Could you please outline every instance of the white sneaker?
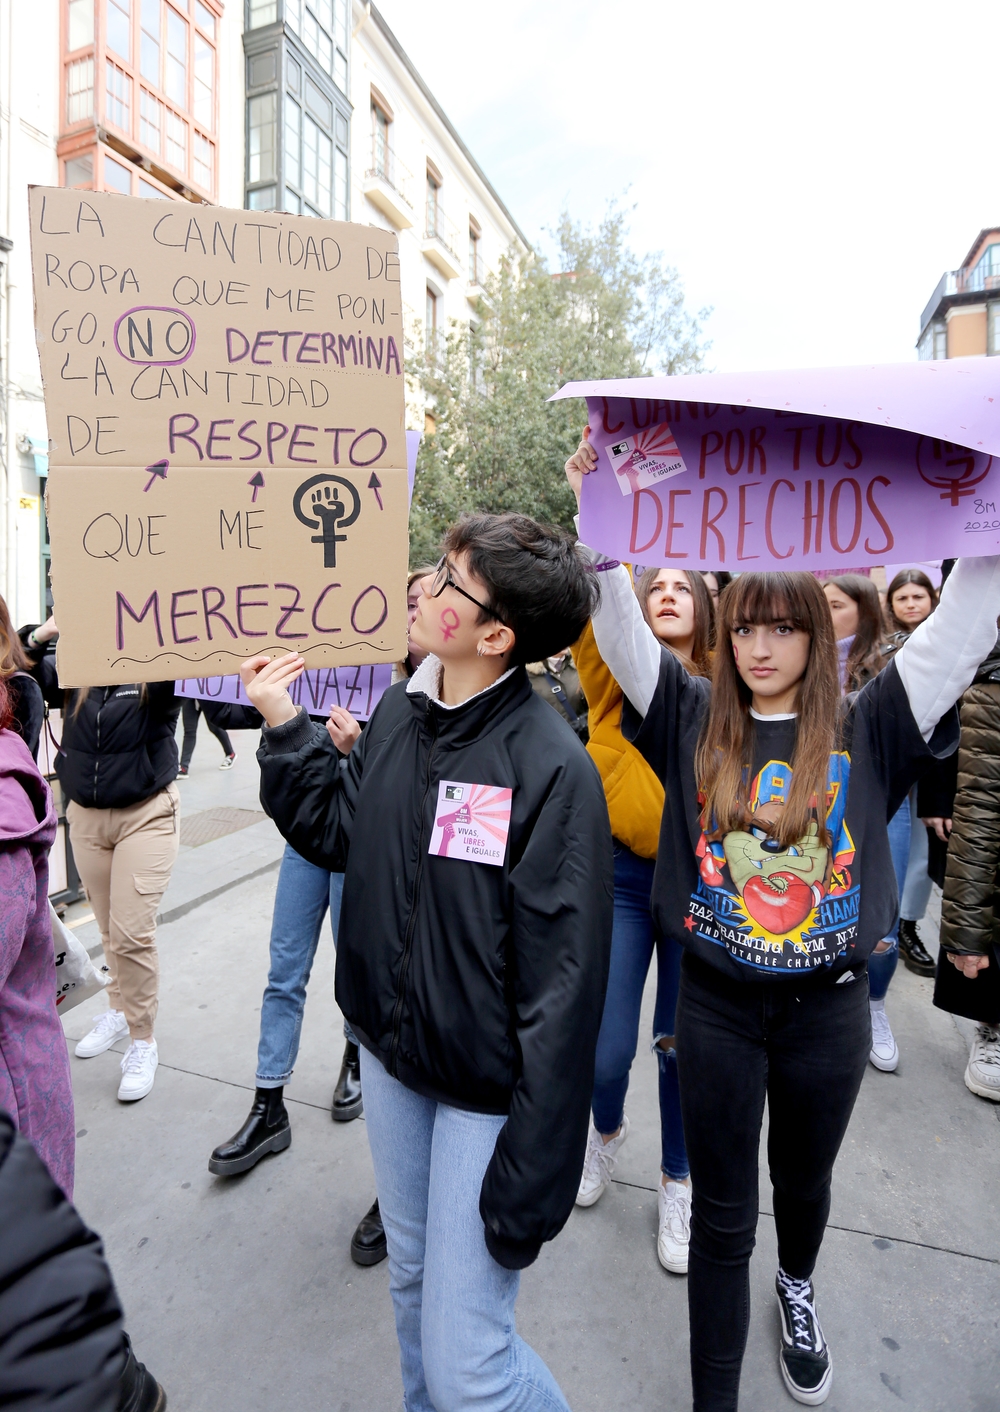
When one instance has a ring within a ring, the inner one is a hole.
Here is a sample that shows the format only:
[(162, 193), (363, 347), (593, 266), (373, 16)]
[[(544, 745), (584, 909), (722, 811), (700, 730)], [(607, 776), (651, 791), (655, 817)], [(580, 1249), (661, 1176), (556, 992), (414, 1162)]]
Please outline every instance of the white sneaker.
[(128, 1026), (124, 1012), (110, 1009), (98, 1016), (91, 1031), (76, 1044), (75, 1051), (76, 1056), (82, 1058), (94, 1057), (110, 1049), (118, 1039), (128, 1034)]
[(223, 771), (231, 769), (235, 763), (237, 756), (235, 751), (231, 754), (225, 756), (222, 762), (218, 767), (220, 771)]
[(966, 1086), (975, 1094), (995, 1102), (1000, 1102), (1000, 1027), (980, 1024), (977, 1028), (964, 1078)]
[(870, 1011), (872, 1030), (872, 1044), (869, 1058), (873, 1066), (883, 1072), (893, 1072), (898, 1068), (899, 1056), (898, 1049), (884, 1008), (877, 1009), (872, 1007)]
[(692, 1190), (686, 1183), (666, 1179), (665, 1184), (661, 1174), (661, 1181), (658, 1188), (658, 1206), (659, 1222), (657, 1244), (657, 1256), (663, 1268), (675, 1274), (687, 1274), (688, 1268)]
[(121, 1067), (123, 1076), (118, 1091), (118, 1099), (124, 1102), (133, 1101), (144, 1098), (152, 1090), (158, 1061), (156, 1039), (148, 1041), (136, 1040), (131, 1043), (122, 1060)]
[(606, 1143), (591, 1123), (587, 1152), (576, 1201), (578, 1206), (589, 1207), (596, 1203), (610, 1182), (617, 1162), (617, 1156), (628, 1135), (630, 1125), (628, 1117), (623, 1115), (621, 1128), (618, 1136)]

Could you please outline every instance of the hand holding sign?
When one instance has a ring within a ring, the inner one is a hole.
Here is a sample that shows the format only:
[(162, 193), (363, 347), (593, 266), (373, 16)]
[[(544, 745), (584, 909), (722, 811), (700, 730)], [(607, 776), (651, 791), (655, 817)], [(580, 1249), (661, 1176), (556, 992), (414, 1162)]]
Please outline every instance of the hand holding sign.
[(261, 714), (270, 728), (291, 721), (299, 713), (289, 694), (289, 688), (305, 669), (305, 661), (296, 653), (290, 653), (273, 661), (265, 656), (252, 657), (240, 664), (240, 676), (247, 696), (251, 703)]

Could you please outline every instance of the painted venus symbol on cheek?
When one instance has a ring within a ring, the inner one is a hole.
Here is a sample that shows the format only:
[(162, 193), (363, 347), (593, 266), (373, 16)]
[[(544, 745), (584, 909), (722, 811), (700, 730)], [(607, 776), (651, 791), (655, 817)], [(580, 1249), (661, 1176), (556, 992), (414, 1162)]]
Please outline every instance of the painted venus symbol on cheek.
[(460, 625), (461, 621), (456, 611), (452, 608), (447, 608), (441, 613), (440, 620), (444, 638), (446, 641), (455, 635), (456, 630)]

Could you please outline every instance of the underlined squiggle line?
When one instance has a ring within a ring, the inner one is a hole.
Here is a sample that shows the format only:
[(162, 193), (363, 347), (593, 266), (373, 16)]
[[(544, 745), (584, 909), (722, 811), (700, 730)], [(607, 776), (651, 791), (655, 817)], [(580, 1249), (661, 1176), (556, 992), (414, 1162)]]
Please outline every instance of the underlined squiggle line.
[[(134, 663), (138, 665), (149, 665), (165, 657), (177, 658), (182, 661), (197, 664), (210, 662), (212, 658), (200, 658), (188, 656), (175, 651), (169, 651), (158, 654), (151, 658), (143, 659), (121, 656), (108, 663), (111, 668), (124, 663)], [(214, 653), (214, 657), (228, 657), (238, 662), (267, 650), (279, 650), (286, 652), (292, 650), (286, 642), (275, 644), (264, 644), (242, 653), (220, 650)], [(391, 649), (378, 647), (369, 642), (355, 641), (334, 647), (332, 644), (319, 644), (332, 650), (342, 652), (362, 647), (382, 651), (386, 656), (395, 660), (395, 655)], [(306, 652), (316, 650), (313, 648), (305, 648)]]

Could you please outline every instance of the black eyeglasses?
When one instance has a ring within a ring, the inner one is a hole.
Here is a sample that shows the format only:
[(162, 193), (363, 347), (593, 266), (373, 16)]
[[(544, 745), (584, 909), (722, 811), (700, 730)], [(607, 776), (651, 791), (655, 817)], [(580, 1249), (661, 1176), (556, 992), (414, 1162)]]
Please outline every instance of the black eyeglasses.
[(471, 595), (457, 584), (452, 576), (452, 571), (446, 555), (441, 558), (436, 566), (429, 597), (439, 597), (446, 587), (450, 587), (492, 618), (502, 621), (494, 607), (483, 603)]

